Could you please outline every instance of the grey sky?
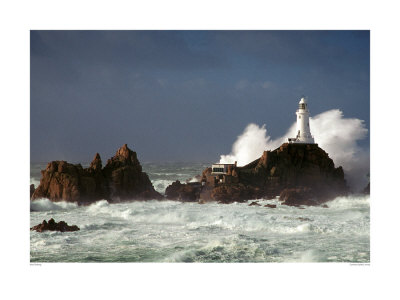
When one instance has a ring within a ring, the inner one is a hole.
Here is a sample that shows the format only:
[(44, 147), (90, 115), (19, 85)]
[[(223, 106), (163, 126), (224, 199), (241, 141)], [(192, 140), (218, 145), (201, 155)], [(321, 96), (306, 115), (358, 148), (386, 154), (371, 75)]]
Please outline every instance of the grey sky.
[[(219, 155), (229, 153), (233, 143), (248, 123), (266, 124), (268, 134), (274, 137), (281, 136), (295, 120), (294, 112), (301, 94), (308, 96), (311, 116), (333, 108), (340, 108), (346, 117), (354, 117), (364, 120), (369, 130), (370, 40), (369, 31), (31, 31), (31, 161), (46, 161), (61, 159), (77, 162), (90, 161), (98, 151), (104, 161), (114, 154), (117, 148), (126, 143), (137, 152), (141, 161), (218, 161)], [(369, 134), (362, 146), (369, 149)]]

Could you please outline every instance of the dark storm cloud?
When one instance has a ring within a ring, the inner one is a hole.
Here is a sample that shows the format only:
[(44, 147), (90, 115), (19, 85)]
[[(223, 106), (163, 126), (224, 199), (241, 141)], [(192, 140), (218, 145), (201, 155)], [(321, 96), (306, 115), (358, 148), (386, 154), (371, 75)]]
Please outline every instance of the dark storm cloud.
[(57, 59), (60, 64), (71, 63), (75, 65), (79, 64), (92, 65), (102, 64), (128, 68), (151, 69), (185, 70), (194, 68), (201, 69), (220, 66), (224, 63), (224, 59), (220, 57), (216, 57), (206, 51), (196, 51), (189, 48), (184, 39), (179, 32), (171, 31), (42, 31), (38, 32), (32, 32), (31, 37), (32, 41), (31, 48), (31, 52), (32, 56), (42, 56), (43, 52), (47, 52), (47, 57)]
[(66, 159), (74, 161), (89, 160), (96, 151), (107, 157), (125, 142), (134, 148), (144, 160), (216, 160), (220, 154), (229, 152), (232, 142), (249, 122), (266, 123), (271, 136), (280, 136), (293, 121), (293, 115), (299, 97), (303, 94), (309, 96), (312, 115), (335, 107), (342, 109), (346, 116), (364, 119), (369, 127), (369, 32), (365, 31), (31, 31), (31, 155), (33, 161), (47, 161), (53, 159)]

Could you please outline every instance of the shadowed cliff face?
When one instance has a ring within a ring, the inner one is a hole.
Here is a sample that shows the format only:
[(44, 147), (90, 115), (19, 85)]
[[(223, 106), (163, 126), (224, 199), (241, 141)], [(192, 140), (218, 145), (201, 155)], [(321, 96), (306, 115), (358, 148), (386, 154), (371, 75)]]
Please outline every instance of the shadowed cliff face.
[[(199, 186), (199, 202), (218, 201), (224, 203), (238, 202), (260, 198), (273, 198), (279, 195), (286, 205), (317, 205), (341, 195), (347, 194), (348, 189), (342, 167), (335, 168), (333, 161), (329, 157), (327, 153), (316, 144), (291, 144), (285, 143), (273, 151), (265, 151), (260, 158), (242, 167), (232, 167), (227, 174), (213, 177), (210, 167), (203, 171), (202, 178), (205, 186)], [(180, 184), (179, 189), (181, 199), (185, 199), (185, 185)], [(172, 185), (168, 189), (171, 191)], [(169, 197), (169, 193), (165, 194)]]
[(273, 151), (264, 151), (261, 158), (243, 167), (238, 168), (239, 178), (240, 182), (247, 184), (263, 187), (267, 196), (277, 196), (284, 188), (309, 188), (321, 197), (331, 195), (342, 195), (347, 192), (347, 188), (342, 167), (335, 168), (333, 161), (323, 149), (319, 148), (317, 144), (291, 144), (285, 143)]
[(63, 161), (53, 161), (48, 164), (45, 170), (42, 171), (42, 176), (39, 187), (33, 192), (32, 200), (39, 198), (47, 198), (53, 201), (60, 201), (77, 202), (81, 204), (89, 203), (103, 199), (113, 202), (131, 200), (160, 199), (162, 196), (155, 191), (146, 173), (142, 172), (142, 168), (137, 158), (136, 153), (129, 149), (126, 144), (117, 151), (115, 156), (108, 160), (106, 166), (102, 169), (102, 163), (99, 153), (96, 154), (89, 168), (84, 168), (79, 164), (74, 165)]

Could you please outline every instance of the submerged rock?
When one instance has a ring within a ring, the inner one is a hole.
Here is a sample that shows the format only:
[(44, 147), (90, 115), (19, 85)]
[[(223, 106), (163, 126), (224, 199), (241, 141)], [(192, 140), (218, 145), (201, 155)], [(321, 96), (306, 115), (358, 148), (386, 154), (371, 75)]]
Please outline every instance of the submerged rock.
[(146, 173), (142, 172), (142, 168), (136, 156), (136, 153), (129, 149), (126, 144), (117, 151), (115, 156), (108, 160), (106, 166), (102, 169), (102, 162), (98, 152), (88, 168), (84, 168), (79, 164), (71, 164), (65, 161), (53, 161), (48, 164), (45, 170), (41, 170), (42, 176), (39, 185), (31, 197), (32, 200), (39, 198), (47, 198), (53, 201), (59, 201), (76, 202), (79, 204), (86, 204), (105, 199), (111, 202), (115, 202), (131, 200), (162, 199), (162, 195), (155, 191)]
[(48, 222), (44, 219), (42, 223), (32, 227), (30, 230), (33, 231), (41, 232), (46, 231), (58, 231), (62, 232), (77, 231), (81, 229), (79, 227), (75, 225), (69, 226), (66, 222), (62, 221), (61, 221), (57, 223), (52, 217)]

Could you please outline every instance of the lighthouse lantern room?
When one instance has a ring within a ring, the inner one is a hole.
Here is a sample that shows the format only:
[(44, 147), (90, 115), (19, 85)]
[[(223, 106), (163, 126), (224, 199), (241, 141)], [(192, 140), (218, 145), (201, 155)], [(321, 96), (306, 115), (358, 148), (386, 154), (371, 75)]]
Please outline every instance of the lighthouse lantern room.
[(290, 138), (288, 139), (289, 143), (293, 143), (314, 144), (314, 139), (312, 135), (311, 136), (309, 121), (309, 112), (307, 104), (305, 97), (302, 97), (299, 103), (299, 107), (296, 112), (297, 118), (297, 136), (294, 138)]

